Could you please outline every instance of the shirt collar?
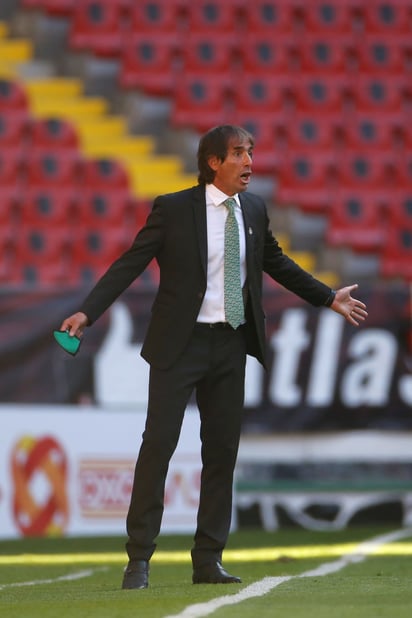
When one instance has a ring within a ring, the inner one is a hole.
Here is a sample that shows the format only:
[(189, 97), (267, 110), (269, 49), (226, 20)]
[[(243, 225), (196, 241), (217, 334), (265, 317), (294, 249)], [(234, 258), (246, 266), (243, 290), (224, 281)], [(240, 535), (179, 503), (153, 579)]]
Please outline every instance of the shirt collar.
[(220, 206), (224, 201), (230, 197), (234, 198), (238, 207), (240, 207), (239, 195), (237, 194), (230, 196), (224, 193), (213, 184), (206, 184), (206, 195), (207, 201), (215, 206)]

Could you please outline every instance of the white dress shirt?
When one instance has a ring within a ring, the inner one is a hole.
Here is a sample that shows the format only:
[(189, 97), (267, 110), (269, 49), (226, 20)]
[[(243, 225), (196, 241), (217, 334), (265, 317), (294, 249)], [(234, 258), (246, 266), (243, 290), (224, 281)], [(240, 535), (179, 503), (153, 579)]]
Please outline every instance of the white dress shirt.
[(230, 196), (225, 194), (212, 184), (207, 184), (206, 189), (207, 239), (207, 287), (197, 320), (199, 322), (213, 323), (226, 321), (224, 309), (224, 231), (226, 218), (229, 210), (222, 203), (229, 197), (233, 197), (236, 201), (235, 214), (239, 229), (241, 278), (241, 284), (243, 288), (246, 278), (245, 249), (245, 235), (243, 218), (238, 195)]

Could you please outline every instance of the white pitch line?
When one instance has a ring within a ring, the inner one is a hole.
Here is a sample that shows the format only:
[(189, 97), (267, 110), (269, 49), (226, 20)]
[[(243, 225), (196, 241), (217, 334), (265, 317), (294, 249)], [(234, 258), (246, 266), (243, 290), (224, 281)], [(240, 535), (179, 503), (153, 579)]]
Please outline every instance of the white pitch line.
[(248, 586), (240, 591), (236, 594), (219, 597), (203, 603), (195, 604), (186, 607), (183, 611), (178, 614), (165, 616), (165, 618), (202, 618), (211, 614), (222, 607), (237, 604), (249, 599), (262, 596), (266, 594), (284, 582), (300, 578), (325, 576), (339, 571), (350, 564), (362, 562), (369, 555), (385, 544), (399, 540), (405, 537), (412, 536), (412, 528), (399, 530), (383, 535), (378, 536), (366, 541), (362, 542), (351, 552), (344, 555), (336, 561), (324, 563), (318, 567), (298, 575), (278, 577), (266, 577)]
[(35, 586), (45, 584), (49, 584), (66, 581), (73, 581), (84, 578), (89, 577), (95, 574), (96, 572), (106, 570), (106, 567), (100, 567), (102, 568), (84, 570), (69, 574), (56, 577), (56, 578), (28, 581), (19, 582), (4, 584), (0, 584), (0, 591), (9, 588), (13, 588), (29, 586)]

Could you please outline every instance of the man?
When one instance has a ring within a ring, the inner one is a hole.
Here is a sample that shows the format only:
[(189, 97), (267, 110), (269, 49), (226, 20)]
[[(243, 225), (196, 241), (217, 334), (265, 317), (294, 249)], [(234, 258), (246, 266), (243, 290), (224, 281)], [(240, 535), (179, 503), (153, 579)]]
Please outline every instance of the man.
[[(261, 303), (262, 287), (262, 271), (315, 306), (329, 306), (356, 327), (367, 316), (365, 304), (350, 296), (356, 285), (334, 291), (304, 271), (284, 254), (270, 231), (265, 205), (260, 197), (246, 192), (251, 177), (253, 137), (240, 127), (225, 125), (210, 130), (200, 140), (198, 152), (199, 184), (186, 190), (156, 198), (145, 226), (139, 231), (131, 248), (112, 264), (85, 300), (79, 312), (63, 321), (61, 329), (80, 336), (142, 272), (153, 258), (157, 259), (160, 269), (160, 281), (141, 355), (150, 363), (149, 393), (146, 425), (136, 467), (127, 524), (129, 562), (124, 573), (122, 588), (144, 588), (148, 586), (149, 564), (160, 528), (163, 511), (164, 487), (169, 461), (177, 445), (185, 408), (194, 389), (201, 419), (202, 465), (200, 496), (196, 531), (192, 551), (193, 583), (239, 583), (241, 579), (228, 573), (222, 566), (222, 553), (227, 540), (231, 519), (233, 474), (240, 436), (246, 354), (255, 355), (263, 365), (265, 353), (264, 316)], [(229, 254), (236, 257), (229, 263)]]

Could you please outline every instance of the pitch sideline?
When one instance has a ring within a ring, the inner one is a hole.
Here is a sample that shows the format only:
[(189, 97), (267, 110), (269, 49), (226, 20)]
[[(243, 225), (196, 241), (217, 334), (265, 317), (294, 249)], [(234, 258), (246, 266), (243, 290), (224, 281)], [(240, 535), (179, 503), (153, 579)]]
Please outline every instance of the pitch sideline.
[(0, 591), (4, 589), (10, 588), (14, 588), (39, 585), (46, 584), (56, 583), (66, 581), (73, 581), (92, 576), (96, 573), (102, 571), (107, 570), (106, 567), (98, 567), (100, 568), (90, 569), (84, 570), (69, 574), (56, 577), (57, 578), (51, 578), (39, 580), (17, 582), (13, 583), (1, 584), (0, 587)]
[(211, 614), (222, 607), (237, 604), (249, 599), (262, 596), (266, 594), (284, 582), (296, 579), (308, 577), (319, 577), (328, 575), (339, 571), (351, 564), (362, 562), (369, 555), (385, 544), (393, 542), (412, 535), (412, 528), (406, 528), (375, 537), (369, 540), (359, 543), (355, 549), (332, 562), (323, 563), (318, 567), (297, 575), (278, 577), (266, 577), (250, 585), (233, 595), (225, 595), (203, 603), (195, 604), (188, 606), (180, 613), (166, 616), (163, 618), (202, 618)]

